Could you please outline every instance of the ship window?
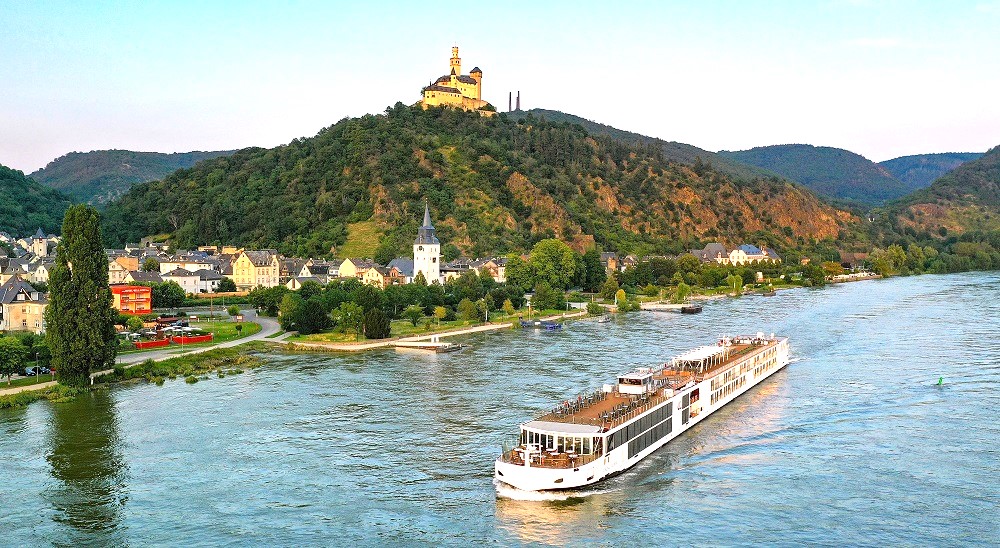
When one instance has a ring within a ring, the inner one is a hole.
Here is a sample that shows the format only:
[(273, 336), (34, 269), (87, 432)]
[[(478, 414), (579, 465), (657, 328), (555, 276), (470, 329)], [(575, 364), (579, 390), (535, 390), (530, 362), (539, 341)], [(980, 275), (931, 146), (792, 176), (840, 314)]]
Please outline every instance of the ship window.
[(582, 453), (585, 454), (590, 454), (591, 452), (591, 444), (592, 438), (588, 437), (584, 437), (583, 440)]

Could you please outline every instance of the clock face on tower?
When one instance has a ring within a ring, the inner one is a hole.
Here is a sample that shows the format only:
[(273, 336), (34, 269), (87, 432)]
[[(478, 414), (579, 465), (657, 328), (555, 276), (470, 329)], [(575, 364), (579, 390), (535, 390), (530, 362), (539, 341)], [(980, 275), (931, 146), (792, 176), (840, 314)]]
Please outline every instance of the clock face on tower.
[(418, 250), (423, 251), (423, 246), (418, 246)]

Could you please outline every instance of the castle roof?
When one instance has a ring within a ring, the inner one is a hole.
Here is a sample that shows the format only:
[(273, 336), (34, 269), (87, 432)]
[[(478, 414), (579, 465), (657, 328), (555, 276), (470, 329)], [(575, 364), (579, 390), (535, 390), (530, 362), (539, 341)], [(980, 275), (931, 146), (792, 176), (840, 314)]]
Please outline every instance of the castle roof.
[(470, 72), (470, 74), (473, 74), (478, 73), (482, 74), (482, 72), (480, 68), (478, 67), (474, 67)]
[(434, 84), (426, 87), (421, 91), (433, 91), (451, 93), (460, 94), (461, 92), (457, 88), (442, 86)]

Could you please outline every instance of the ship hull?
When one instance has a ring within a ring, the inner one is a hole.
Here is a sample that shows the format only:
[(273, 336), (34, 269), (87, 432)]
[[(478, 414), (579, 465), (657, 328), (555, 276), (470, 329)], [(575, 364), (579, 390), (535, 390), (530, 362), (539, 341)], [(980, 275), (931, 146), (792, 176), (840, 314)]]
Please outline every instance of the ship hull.
[[(669, 420), (669, 432), (631, 456), (628, 442), (615, 448), (589, 463), (573, 468), (550, 468), (535, 466), (528, 466), (506, 462), (502, 456), (496, 460), (494, 468), (494, 479), (518, 489), (528, 491), (542, 491), (576, 489), (597, 483), (627, 470), (689, 429), (785, 367), (789, 362), (787, 338), (778, 345), (773, 365), (758, 368), (750, 367), (723, 386), (713, 390), (712, 379), (706, 379), (694, 385), (678, 391), (666, 402), (652, 409), (648, 413), (670, 405), (674, 411)], [(678, 412), (685, 397), (694, 393), (703, 394), (706, 400), (695, 415)], [(639, 416), (631, 422), (638, 422), (643, 416)], [(729, 385), (736, 386), (732, 390), (728, 390)]]

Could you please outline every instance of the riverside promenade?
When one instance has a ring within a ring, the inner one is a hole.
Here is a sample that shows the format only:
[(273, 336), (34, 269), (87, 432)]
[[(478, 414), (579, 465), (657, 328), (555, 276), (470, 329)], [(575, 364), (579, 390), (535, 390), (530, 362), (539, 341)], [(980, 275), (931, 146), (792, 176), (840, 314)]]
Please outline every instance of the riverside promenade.
[[(337, 342), (290, 342), (286, 344), (289, 349), (306, 351), (351, 352), (357, 352), (381, 348), (392, 347), (401, 342), (417, 342), (439, 338), (510, 329), (515, 324), (512, 322), (486, 324), (418, 335), (349, 343)], [(563, 318), (578, 318), (586, 315), (587, 311), (580, 311), (562, 315), (555, 315), (542, 318), (534, 318), (538, 320), (557, 320)]]

